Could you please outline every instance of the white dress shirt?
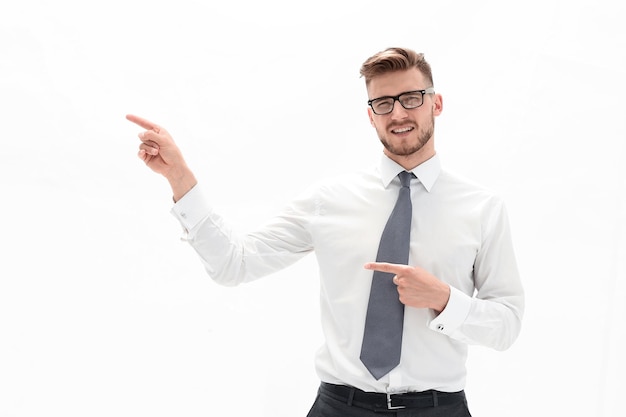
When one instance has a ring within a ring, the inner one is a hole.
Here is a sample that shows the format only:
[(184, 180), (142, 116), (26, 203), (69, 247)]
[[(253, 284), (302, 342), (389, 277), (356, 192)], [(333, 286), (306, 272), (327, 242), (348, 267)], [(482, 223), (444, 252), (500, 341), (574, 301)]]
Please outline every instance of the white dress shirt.
[(353, 386), (365, 391), (398, 392), (429, 390), (458, 391), (465, 387), (467, 344), (477, 344), (500, 350), (508, 348), (519, 335), (524, 305), (524, 295), (516, 264), (505, 207), (500, 198), (482, 187), (443, 171), (437, 155), (412, 170), (416, 177), (410, 182), (413, 208), (409, 264), (422, 267), (450, 285), (451, 292), (447, 307), (438, 316), (433, 310), (405, 307), (401, 363), (381, 380), (374, 380), (359, 358), (373, 271), (364, 269), (364, 264), (375, 260), (381, 234), (397, 198), (400, 186), (397, 174), (404, 169), (384, 155), (379, 166), (312, 186), (277, 216), (252, 233), (240, 235), (234, 233), (222, 216), (213, 211), (198, 186), (189, 191), (171, 210), (185, 229), (187, 240), (199, 254), (209, 275), (218, 283), (232, 285), (251, 281), (284, 268), (314, 251), (319, 264), (321, 300), (321, 325), (326, 340), (316, 355), (316, 371), (323, 382)]

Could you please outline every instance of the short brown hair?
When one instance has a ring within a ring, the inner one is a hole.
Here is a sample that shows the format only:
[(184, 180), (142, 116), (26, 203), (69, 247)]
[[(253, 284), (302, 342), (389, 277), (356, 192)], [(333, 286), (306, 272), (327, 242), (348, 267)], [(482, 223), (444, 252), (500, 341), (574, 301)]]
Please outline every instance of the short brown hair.
[(360, 71), (361, 76), (365, 77), (366, 85), (369, 85), (370, 81), (377, 76), (395, 71), (406, 70), (413, 68), (417, 68), (424, 76), (431, 86), (433, 86), (433, 81), (431, 68), (429, 64), (425, 59), (423, 53), (418, 53), (412, 50), (404, 48), (392, 47), (379, 52), (367, 59), (362, 65)]

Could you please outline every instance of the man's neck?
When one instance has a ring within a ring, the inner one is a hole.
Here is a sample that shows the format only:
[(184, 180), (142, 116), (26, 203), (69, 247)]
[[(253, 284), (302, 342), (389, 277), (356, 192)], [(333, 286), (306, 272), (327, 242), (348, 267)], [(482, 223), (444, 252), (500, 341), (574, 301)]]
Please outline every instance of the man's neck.
[(408, 155), (396, 155), (391, 153), (386, 149), (384, 149), (384, 153), (391, 159), (403, 167), (405, 170), (410, 171), (424, 162), (432, 158), (436, 153), (434, 146), (429, 146), (432, 140), (418, 151), (412, 154)]

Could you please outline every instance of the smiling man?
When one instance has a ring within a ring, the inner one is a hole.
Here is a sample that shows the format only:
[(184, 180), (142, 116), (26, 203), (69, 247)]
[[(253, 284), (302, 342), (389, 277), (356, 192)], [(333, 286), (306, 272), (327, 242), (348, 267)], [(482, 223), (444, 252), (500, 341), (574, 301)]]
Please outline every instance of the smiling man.
[[(238, 236), (212, 208), (168, 131), (140, 117), (130, 115), (126, 118), (147, 130), (141, 133), (139, 156), (149, 167), (169, 180), (176, 203), (171, 211), (186, 230), (186, 240), (197, 251), (210, 276), (219, 283), (231, 285), (248, 282), (278, 271), (314, 251), (319, 262), (321, 319), (325, 340), (316, 356), (316, 368), (322, 384), (308, 417), (362, 417), (388, 415), (436, 417), (470, 416), (464, 391), (468, 344), (477, 344), (500, 350), (507, 349), (519, 335), (524, 306), (524, 295), (516, 264), (504, 202), (496, 194), (444, 170), (435, 149), (434, 125), (443, 108), (442, 96), (435, 92), (431, 69), (422, 54), (403, 48), (388, 48), (367, 59), (360, 69), (368, 91), (368, 117), (384, 147), (379, 165), (311, 186), (275, 217), (253, 232)], [(276, 387), (277, 396), (287, 395), (288, 387)]]

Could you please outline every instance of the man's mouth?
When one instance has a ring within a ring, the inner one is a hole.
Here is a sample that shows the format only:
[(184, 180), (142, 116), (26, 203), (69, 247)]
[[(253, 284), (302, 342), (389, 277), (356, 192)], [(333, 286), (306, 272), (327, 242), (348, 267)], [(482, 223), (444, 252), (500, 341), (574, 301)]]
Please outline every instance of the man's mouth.
[(401, 128), (393, 129), (390, 131), (395, 134), (400, 134), (412, 131), (415, 128), (413, 127), (405, 127)]

